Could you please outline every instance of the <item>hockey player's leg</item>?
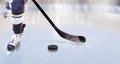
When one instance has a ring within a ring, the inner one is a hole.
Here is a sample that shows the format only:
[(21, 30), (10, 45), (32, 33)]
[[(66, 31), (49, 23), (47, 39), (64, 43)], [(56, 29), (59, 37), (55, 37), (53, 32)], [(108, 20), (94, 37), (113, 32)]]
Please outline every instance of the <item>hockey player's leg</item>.
[(24, 0), (13, 0), (12, 5), (11, 3), (12, 7), (12, 10), (11, 8), (12, 12), (12, 21), (13, 29), (12, 27), (14, 34), (12, 37), (12, 38), (7, 47), (8, 51), (12, 51), (13, 50), (18, 46), (20, 42), (20, 38), (24, 30), (25, 26), (25, 24), (23, 24), (23, 17), (24, 19), (23, 15), (24, 11), (24, 7), (25, 3), (24, 5)]
[(6, 1), (4, 5), (5, 5), (4, 12), (3, 11), (3, 16), (5, 19), (9, 17), (10, 17), (11, 7), (10, 3), (12, 2), (10, 1)]

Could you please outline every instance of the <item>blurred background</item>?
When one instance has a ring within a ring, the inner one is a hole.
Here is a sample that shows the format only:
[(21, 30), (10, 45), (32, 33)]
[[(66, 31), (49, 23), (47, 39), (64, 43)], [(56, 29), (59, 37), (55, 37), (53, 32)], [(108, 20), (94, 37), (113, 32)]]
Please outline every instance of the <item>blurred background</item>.
[[(119, 4), (120, 0), (100, 0), (102, 1), (98, 0), (36, 0), (42, 3), (51, 4), (55, 4), (59, 3), (64, 4), (88, 4), (95, 5), (93, 4), (99, 5), (97, 4), (104, 5), (114, 5), (119, 6)], [(0, 0), (0, 3), (4, 3), (2, 2), (6, 0)]]
[[(112, 24), (112, 27), (116, 27), (116, 26), (118, 27), (120, 23), (119, 21), (120, 19), (119, 20), (120, 15), (119, 17), (120, 11), (120, 0), (37, 0), (35, 1), (39, 2), (40, 5), (43, 6), (44, 10), (51, 12), (57, 11), (60, 12), (56, 14), (60, 14), (64, 15), (68, 13), (69, 11), (69, 13), (73, 13), (77, 15), (75, 15), (76, 19), (78, 15), (82, 15), (82, 17), (81, 18), (87, 21), (89, 21), (95, 23), (109, 25), (111, 26)], [(30, 1), (27, 5), (27, 10), (38, 10), (33, 8), (35, 8), (32, 2)], [(1, 6), (0, 12), (1, 10), (0, 14), (2, 14), (3, 10), (2, 10), (4, 7), (4, 1), (6, 0), (0, 0), (0, 8)]]

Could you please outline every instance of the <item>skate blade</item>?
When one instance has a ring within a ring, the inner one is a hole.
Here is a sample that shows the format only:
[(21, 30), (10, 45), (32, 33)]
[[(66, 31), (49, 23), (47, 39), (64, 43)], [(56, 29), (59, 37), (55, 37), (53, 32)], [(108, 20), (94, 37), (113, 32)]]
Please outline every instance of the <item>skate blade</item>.
[(13, 52), (14, 51), (7, 51), (7, 56), (11, 55)]

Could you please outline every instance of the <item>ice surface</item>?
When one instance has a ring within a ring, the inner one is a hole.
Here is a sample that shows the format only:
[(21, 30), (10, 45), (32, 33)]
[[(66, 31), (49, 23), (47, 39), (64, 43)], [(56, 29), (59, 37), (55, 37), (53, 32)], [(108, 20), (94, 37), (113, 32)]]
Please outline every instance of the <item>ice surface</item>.
[[(7, 52), (6, 47), (13, 33), (12, 34), (10, 18), (6, 20), (2, 18), (2, 13), (0, 16), (0, 60), (0, 64), (120, 64), (120, 60), (119, 62), (120, 56), (120, 50), (119, 52), (120, 46), (120, 31), (118, 27), (119, 23), (119, 18), (120, 16), (116, 14), (107, 13), (95, 12), (83, 12), (76, 10), (78, 11), (67, 11), (66, 13), (65, 9), (63, 10), (55, 8), (55, 10), (49, 10), (49, 8), (47, 8), (46, 12), (57, 26), (58, 27), (62, 30), (68, 33), (75, 35), (81, 35), (85, 36), (87, 40), (85, 45), (77, 45), (72, 43), (75, 43), (64, 39), (59, 36), (39, 11), (33, 6), (34, 11), (30, 9), (32, 8), (28, 8), (27, 12), (25, 12), (25, 19), (24, 21), (26, 22), (27, 26), (25, 29), (24, 35), (22, 36), (20, 48), (12, 53), (8, 55)], [(47, 46), (50, 44), (55, 44), (59, 46), (58, 51), (52, 52), (48, 51)]]

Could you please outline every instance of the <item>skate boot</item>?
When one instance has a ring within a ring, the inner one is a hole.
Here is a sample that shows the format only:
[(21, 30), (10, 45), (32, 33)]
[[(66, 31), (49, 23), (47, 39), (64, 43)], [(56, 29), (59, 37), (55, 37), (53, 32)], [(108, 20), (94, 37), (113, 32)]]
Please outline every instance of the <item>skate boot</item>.
[(9, 51), (14, 51), (12, 50), (16, 49), (16, 46), (17, 48), (20, 44), (20, 39), (22, 35), (23, 34), (16, 34), (12, 36), (11, 40), (8, 44), (7, 49)]
[[(10, 41), (7, 46), (7, 50), (10, 51), (12, 51), (16, 49), (20, 44), (20, 40), (23, 33), (24, 29), (26, 25), (27, 24), (22, 24), (22, 23), (18, 25), (13, 25), (13, 30), (15, 34), (13, 35)], [(16, 32), (16, 30), (17, 30), (17, 31)]]

